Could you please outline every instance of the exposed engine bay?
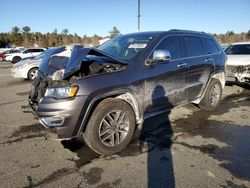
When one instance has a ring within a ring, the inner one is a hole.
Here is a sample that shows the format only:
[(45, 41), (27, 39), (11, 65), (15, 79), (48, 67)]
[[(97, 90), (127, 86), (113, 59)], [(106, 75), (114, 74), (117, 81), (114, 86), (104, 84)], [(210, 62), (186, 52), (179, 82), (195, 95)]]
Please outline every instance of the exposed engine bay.
[(74, 78), (77, 77), (79, 78), (94, 75), (99, 74), (108, 73), (119, 70), (123, 67), (125, 67), (120, 64), (116, 63), (117, 64), (111, 63), (107, 63), (109, 62), (104, 63), (99, 61), (96, 59), (91, 59), (89, 56), (88, 59), (84, 59), (81, 65), (81, 66), (80, 70), (75, 73), (74, 74)]
[(40, 99), (45, 94), (47, 87), (52, 86), (70, 86), (74, 80), (84, 78), (84, 77), (97, 75), (109, 73), (120, 70), (126, 67), (126, 63), (109, 56), (109, 55), (95, 49), (85, 48), (80, 45), (70, 47), (62, 47), (52, 48), (46, 51), (43, 59), (41, 64), (39, 68), (38, 76), (33, 80), (32, 85), (31, 91), (29, 97), (29, 103), (33, 111), (36, 111), (37, 106)]

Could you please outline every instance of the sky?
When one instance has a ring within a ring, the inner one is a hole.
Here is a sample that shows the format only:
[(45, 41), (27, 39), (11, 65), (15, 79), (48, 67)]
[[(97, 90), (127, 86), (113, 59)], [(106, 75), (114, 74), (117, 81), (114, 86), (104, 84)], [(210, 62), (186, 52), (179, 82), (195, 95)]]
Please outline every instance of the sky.
[[(95, 34), (102, 36), (107, 36), (114, 25), (120, 30), (122, 34), (137, 32), (137, 8), (138, 0), (0, 0), (0, 32), (7, 32), (11, 31), (12, 27), (17, 26), (21, 28), (28, 25), (31, 29), (31, 32), (43, 32), (41, 33), (53, 32), (56, 28), (60, 34), (65, 27), (72, 34), (76, 33), (81, 36), (86, 35), (91, 36)], [(234, 31), (235, 33), (246, 32), (250, 29), (250, 0), (141, 0), (141, 31), (148, 31), (176, 29), (181, 29), (201, 31), (212, 33), (225, 33), (230, 30)]]

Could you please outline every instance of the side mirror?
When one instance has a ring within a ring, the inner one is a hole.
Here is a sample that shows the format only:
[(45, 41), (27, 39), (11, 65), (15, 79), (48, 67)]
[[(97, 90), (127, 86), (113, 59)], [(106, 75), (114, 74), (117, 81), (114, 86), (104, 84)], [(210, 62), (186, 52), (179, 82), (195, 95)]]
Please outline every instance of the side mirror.
[(171, 55), (169, 51), (167, 50), (155, 50), (153, 53), (153, 58), (151, 59), (147, 59), (145, 63), (147, 65), (151, 65), (159, 62), (168, 61), (171, 59)]

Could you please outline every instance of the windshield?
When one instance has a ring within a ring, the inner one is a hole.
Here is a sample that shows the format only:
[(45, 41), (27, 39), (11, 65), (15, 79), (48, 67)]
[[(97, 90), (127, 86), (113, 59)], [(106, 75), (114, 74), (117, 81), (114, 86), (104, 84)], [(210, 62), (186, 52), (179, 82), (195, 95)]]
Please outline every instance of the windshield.
[(227, 48), (226, 47), (225, 53), (228, 55), (249, 55), (250, 53), (250, 44), (240, 44), (238, 45), (232, 45)]
[(143, 50), (149, 43), (152, 39), (154, 37), (150, 36), (145, 36), (139, 35), (133, 36), (123, 35), (125, 36), (120, 36), (112, 39), (108, 41), (99, 47), (96, 49), (98, 49), (118, 59), (124, 60), (126, 61), (131, 60)]

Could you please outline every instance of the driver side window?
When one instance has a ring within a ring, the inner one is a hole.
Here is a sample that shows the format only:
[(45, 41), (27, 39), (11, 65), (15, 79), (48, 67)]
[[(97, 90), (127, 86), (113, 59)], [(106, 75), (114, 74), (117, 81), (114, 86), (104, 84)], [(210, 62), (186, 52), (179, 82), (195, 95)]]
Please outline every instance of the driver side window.
[(167, 37), (161, 41), (159, 45), (157, 46), (155, 50), (167, 50), (169, 51), (171, 55), (171, 59), (176, 59), (181, 58), (181, 49), (179, 37), (173, 36), (169, 37)]

